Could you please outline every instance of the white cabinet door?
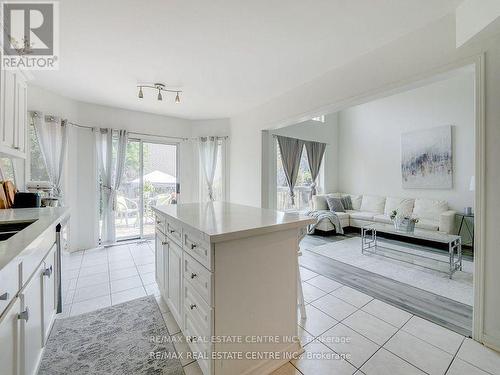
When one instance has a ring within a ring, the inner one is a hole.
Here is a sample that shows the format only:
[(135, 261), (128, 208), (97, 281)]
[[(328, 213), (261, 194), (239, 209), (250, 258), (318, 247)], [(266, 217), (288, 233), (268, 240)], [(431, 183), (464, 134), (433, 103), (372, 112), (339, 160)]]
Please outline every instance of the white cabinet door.
[(0, 373), (7, 375), (16, 375), (20, 374), (19, 363), (20, 365), (20, 337), (19, 320), (18, 316), (20, 311), (21, 304), (19, 298), (16, 298), (14, 302), (6, 312), (6, 313), (0, 321), (0, 343), (1, 347), (0, 354), (0, 364), (1, 368)]
[(56, 284), (55, 280), (56, 272), (56, 245), (54, 245), (45, 259), (43, 263), (42, 276), (42, 287), (43, 295), (42, 302), (43, 308), (42, 312), (43, 328), (43, 342), (45, 346), (47, 340), (53, 323), (55, 318), (57, 308), (56, 303), (57, 300), (56, 295)]
[(15, 133), (16, 107), (16, 75), (9, 71), (3, 71), (3, 91), (3, 95), (2, 99), (3, 103), (2, 124), (2, 144), (6, 147), (14, 149), (15, 143)]
[(15, 131), (14, 138), (14, 149), (23, 153), (27, 152), (26, 151), (26, 138), (28, 121), (27, 120), (27, 85), (25, 80), (20, 74), (16, 74), (16, 117), (15, 115), (16, 120), (14, 126)]
[(157, 230), (155, 238), (155, 276), (158, 287), (163, 296), (165, 288), (164, 283), (164, 277), (165, 271), (163, 267), (164, 262), (163, 257), (163, 243), (165, 242), (165, 238), (163, 234)]
[(42, 300), (43, 296), (42, 287), (42, 279), (43, 263), (42, 263), (26, 286), (21, 295), (21, 312), (20, 316), (21, 320), (21, 348), (24, 357), (21, 373), (25, 375), (35, 375), (40, 360), (43, 344)]
[(168, 298), (168, 292), (169, 286), (168, 288), (169, 282), (168, 278), (169, 272), (169, 255), (170, 241), (165, 235), (163, 243), (162, 244), (162, 268), (163, 270), (162, 281), (164, 289), (163, 294), (162, 294), (165, 300)]
[(0, 83), (1, 89), (0, 102), (0, 144), (2, 153), (11, 155), (18, 158), (25, 158), (26, 154), (28, 117), (27, 108), (27, 85), (25, 77), (22, 72), (6, 71), (4, 70), (0, 72)]
[(179, 324), (182, 320), (182, 278), (182, 249), (173, 241), (169, 241), (168, 262), (168, 298), (169, 306), (174, 317)]
[(0, 142), (3, 146), (4, 142), (4, 134), (5, 112), (5, 108), (6, 90), (5, 83), (6, 85), (5, 78), (6, 72), (0, 68)]

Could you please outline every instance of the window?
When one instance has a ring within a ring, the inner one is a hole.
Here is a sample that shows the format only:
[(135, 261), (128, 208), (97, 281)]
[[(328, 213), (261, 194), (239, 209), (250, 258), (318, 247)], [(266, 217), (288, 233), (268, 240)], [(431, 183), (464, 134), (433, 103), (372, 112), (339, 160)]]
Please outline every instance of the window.
[(3, 157), (5, 158), (0, 158), (0, 180), (4, 181), (7, 180), (13, 181), (15, 184), (15, 174), (14, 167), (12, 159)]
[(322, 123), (325, 123), (325, 115), (321, 115), (323, 116), (314, 117), (310, 120), (320, 122)]
[[(294, 188), (295, 200), (295, 205), (292, 206), (285, 174), (282, 163), (280, 149), (276, 140), (277, 160), (277, 185), (276, 206), (277, 210), (283, 211), (292, 210), (304, 210), (310, 208), (310, 198), (312, 178), (308, 163), (307, 154), (304, 148), (302, 153), (297, 180)], [(323, 167), (321, 169), (317, 179), (317, 193), (321, 194), (321, 189), (323, 177)]]
[(30, 156), (29, 154), (30, 164), (30, 172), (29, 177), (31, 181), (49, 181), (49, 177), (47, 171), (45, 163), (41, 150), (39, 142), (34, 125), (31, 124), (29, 127), (29, 148)]

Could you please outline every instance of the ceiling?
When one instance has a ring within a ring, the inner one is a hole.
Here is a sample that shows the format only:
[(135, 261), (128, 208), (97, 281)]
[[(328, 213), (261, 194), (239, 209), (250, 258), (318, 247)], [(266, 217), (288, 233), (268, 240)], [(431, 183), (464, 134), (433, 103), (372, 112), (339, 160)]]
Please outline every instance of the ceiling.
[[(261, 104), (356, 58), (454, 11), (460, 0), (212, 0), (65, 0), (60, 2), (60, 69), (56, 71), (34, 71), (34, 84), (71, 98), (93, 103), (193, 119), (229, 117)], [(136, 86), (138, 82), (161, 82), (184, 91), (181, 104), (174, 104), (174, 94), (158, 103), (155, 92), (144, 92), (144, 99), (138, 100)]]

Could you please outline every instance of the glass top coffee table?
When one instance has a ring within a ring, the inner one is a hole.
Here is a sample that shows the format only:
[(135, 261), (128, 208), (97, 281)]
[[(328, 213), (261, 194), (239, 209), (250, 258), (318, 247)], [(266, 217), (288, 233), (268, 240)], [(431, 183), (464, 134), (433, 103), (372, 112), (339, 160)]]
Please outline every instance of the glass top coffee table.
[[(415, 229), (414, 232), (407, 232), (396, 230), (392, 224), (375, 223), (361, 227), (361, 234), (362, 239), (361, 246), (362, 254), (375, 254), (447, 273), (451, 279), (453, 274), (457, 270), (462, 270), (462, 250), (461, 237), (444, 233), (419, 229)], [(421, 250), (416, 250), (400, 246), (389, 246), (392, 244), (385, 242), (382, 244), (377, 239), (377, 232), (386, 233), (403, 238), (410, 238), (447, 244), (448, 248), (448, 253), (429, 252)]]

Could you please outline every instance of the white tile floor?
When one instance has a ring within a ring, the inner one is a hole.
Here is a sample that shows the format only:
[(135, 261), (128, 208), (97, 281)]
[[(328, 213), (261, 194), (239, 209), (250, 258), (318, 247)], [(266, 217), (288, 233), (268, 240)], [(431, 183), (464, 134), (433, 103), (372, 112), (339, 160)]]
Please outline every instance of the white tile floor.
[(303, 357), (277, 370), (274, 375), (355, 374), (395, 374), (465, 375), (484, 374), (500, 374), (500, 354), (492, 351), (472, 340), (392, 306), (351, 288), (330, 280), (309, 270), (301, 268), (306, 299), (307, 320), (303, 321), (299, 319), (299, 334), (306, 353)]
[(102, 249), (95, 249), (63, 255), (63, 316), (72, 316), (104, 307), (124, 302), (136, 298), (159, 293), (154, 279), (154, 251), (150, 242), (126, 244)]
[[(277, 375), (356, 374), (382, 374), (477, 375), (500, 374), (500, 355), (469, 339), (371, 297), (302, 267), (301, 272), (307, 304), (306, 308), (308, 316), (306, 320), (299, 319), (299, 334), (305, 353), (301, 358), (285, 365), (272, 374)], [(180, 338), (180, 329), (159, 294), (158, 288), (154, 280), (154, 252), (152, 243), (121, 245), (105, 249), (91, 250), (65, 255), (63, 259), (63, 294), (64, 312), (59, 316), (72, 316), (147, 295), (155, 295), (170, 335)], [(186, 375), (202, 375), (201, 371), (196, 362), (181, 360)], [(189, 350), (186, 344), (177, 340), (175, 347), (179, 354)]]

